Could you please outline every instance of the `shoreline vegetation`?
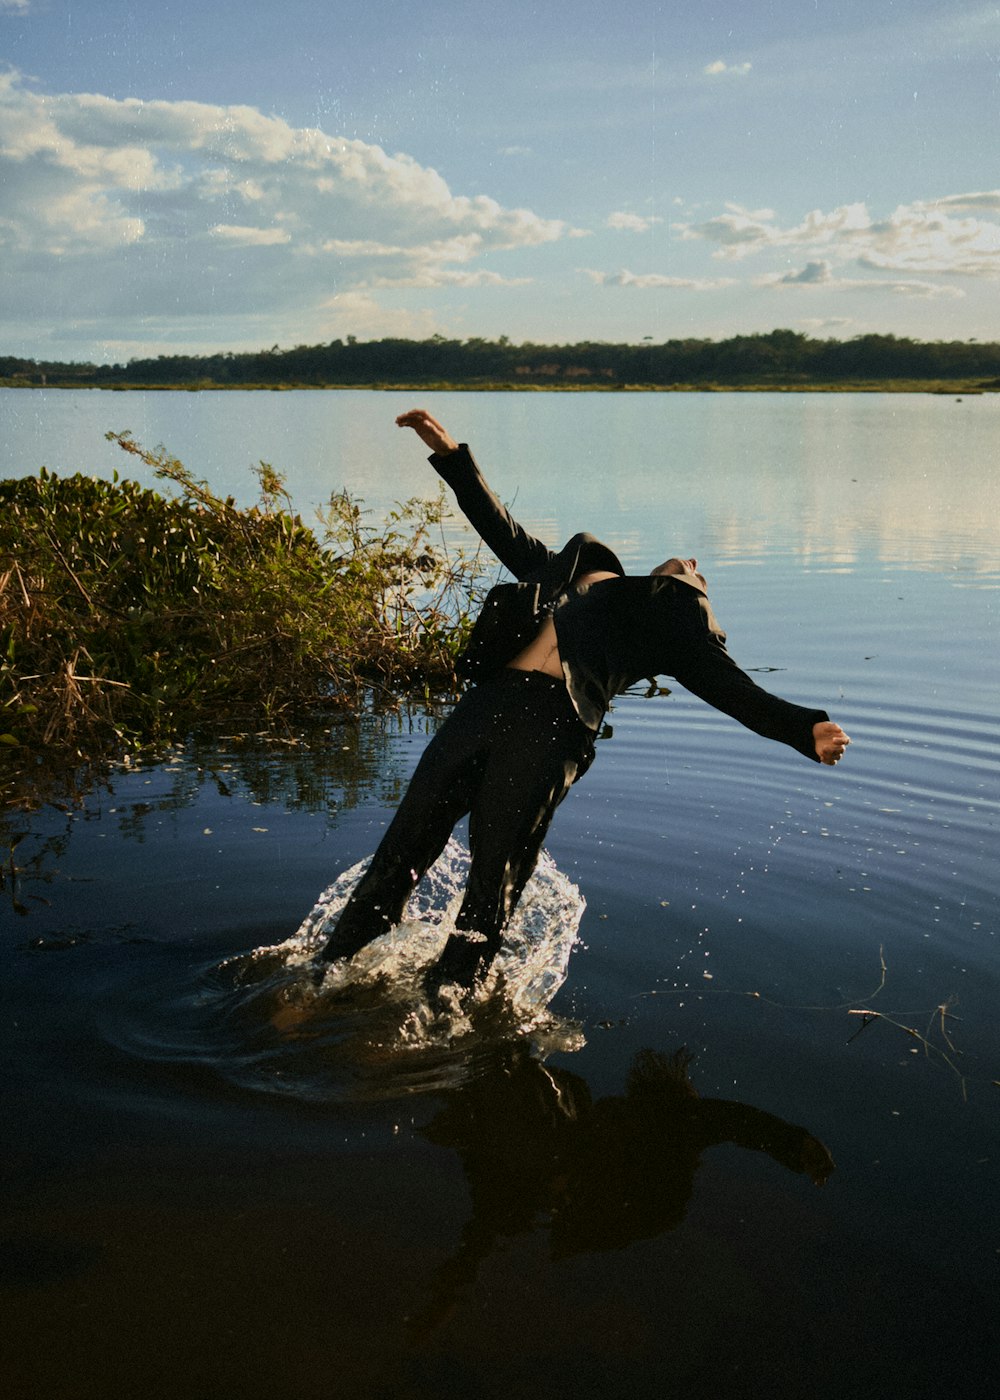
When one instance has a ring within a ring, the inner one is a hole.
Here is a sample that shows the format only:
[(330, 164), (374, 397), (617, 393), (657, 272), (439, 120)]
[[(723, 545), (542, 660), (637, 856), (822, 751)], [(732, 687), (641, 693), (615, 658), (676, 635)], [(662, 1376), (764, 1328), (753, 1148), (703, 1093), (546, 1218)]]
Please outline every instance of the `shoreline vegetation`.
[(477, 570), (475, 558), (446, 549), (440, 527), (448, 512), (443, 496), (400, 504), (383, 526), (366, 524), (364, 504), (346, 493), (333, 493), (315, 534), (292, 511), (281, 477), (266, 463), (259, 463), (260, 502), (246, 510), (219, 496), (162, 448), (147, 452), (128, 432), (106, 435), (178, 490), (166, 496), (128, 480), (56, 475), (43, 468), (36, 476), (0, 481), (0, 749), (19, 769), (46, 760), (93, 763), (221, 728), (286, 736), (296, 724), (356, 716), (363, 709), (396, 708), (410, 698), (429, 708), (456, 689), (454, 662), (467, 637)]
[(362, 342), (352, 336), (320, 345), (204, 355), (162, 355), (115, 364), (49, 362), (0, 355), (0, 387), (130, 390), (286, 390), (673, 392), (902, 392), (974, 394), (1000, 391), (1000, 343), (974, 341), (926, 342), (886, 335), (862, 335), (846, 341), (813, 339), (793, 330), (777, 329), (766, 334), (744, 335), (717, 341), (689, 338), (637, 343), (582, 342), (570, 345), (512, 344), (508, 338), (451, 340), (439, 335), (424, 340), (390, 339)]
[(105, 384), (51, 383), (31, 385), (0, 380), (0, 388), (99, 390), (109, 392), (322, 392), (367, 391), (371, 392), (620, 393), (923, 393), (947, 396), (973, 396), (1000, 391), (1000, 384), (987, 384), (974, 380), (897, 380), (811, 384), (764, 383), (740, 384), (701, 383), (664, 385), (648, 384), (539, 384), (500, 382), (467, 383), (443, 381), (416, 381), (318, 384), (294, 382), (232, 384), (207, 380), (196, 383)]

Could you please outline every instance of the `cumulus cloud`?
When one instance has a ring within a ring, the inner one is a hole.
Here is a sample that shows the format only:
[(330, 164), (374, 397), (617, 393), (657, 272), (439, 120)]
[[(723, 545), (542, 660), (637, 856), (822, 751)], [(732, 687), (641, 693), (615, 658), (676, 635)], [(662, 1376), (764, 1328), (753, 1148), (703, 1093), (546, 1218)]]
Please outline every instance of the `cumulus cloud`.
[(6, 192), (0, 222), (0, 253), (6, 269), (0, 311), (8, 321), (50, 315), (59, 301), (65, 315), (86, 319), (129, 313), (134, 317), (235, 315), (265, 311), (320, 325), (313, 314), (336, 294), (380, 288), (511, 286), (524, 282), (486, 265), (491, 257), (551, 243), (575, 233), (563, 221), (542, 218), (529, 209), (506, 207), (486, 194), (456, 195), (436, 170), (367, 142), (291, 125), (248, 106), (110, 98), (97, 94), (38, 95), (10, 71), (0, 77), (0, 180)]
[(718, 59), (706, 65), (702, 70), (705, 75), (712, 76), (743, 76), (750, 72), (752, 67), (750, 61), (737, 64), (727, 64), (724, 60)]
[(628, 287), (642, 290), (657, 289), (678, 289), (700, 291), (716, 290), (733, 285), (735, 279), (722, 277), (704, 279), (680, 277), (654, 273), (636, 274), (624, 269), (615, 273), (608, 273), (591, 269), (581, 269), (595, 285), (621, 288)]
[(859, 291), (869, 293), (886, 293), (893, 295), (926, 299), (962, 299), (965, 294), (960, 288), (926, 282), (844, 277), (835, 275), (833, 266), (827, 259), (806, 263), (803, 268), (782, 274), (764, 274), (753, 280), (759, 288), (814, 287), (842, 291)]
[(716, 245), (713, 256), (731, 261), (774, 249), (824, 250), (837, 262), (854, 259), (861, 268), (885, 272), (953, 274), (970, 277), (1000, 277), (1000, 219), (989, 217), (1000, 214), (1000, 191), (955, 195), (898, 206), (888, 218), (874, 220), (864, 203), (847, 204), (828, 212), (813, 210), (798, 224), (782, 228), (772, 210), (751, 211), (736, 205), (726, 205), (726, 212), (701, 223), (676, 223), (673, 230), (681, 240), (702, 240)]
[(775, 213), (769, 209), (749, 210), (735, 204), (725, 205), (727, 212), (699, 224), (679, 223), (674, 225), (674, 230), (682, 240), (704, 240), (719, 245), (715, 256), (731, 259), (740, 259), (764, 249), (789, 246), (813, 246), (851, 239), (868, 228), (871, 222), (865, 206), (861, 203), (842, 206), (828, 214), (818, 210), (810, 212), (799, 225), (784, 230), (777, 225)]
[(810, 285), (815, 286), (828, 284), (833, 280), (832, 271), (832, 264), (827, 260), (820, 260), (807, 263), (803, 268), (797, 271), (791, 271), (777, 277), (777, 284), (782, 285)]
[(993, 206), (985, 202), (986, 196), (979, 195), (974, 205), (968, 204), (969, 196), (957, 196), (947, 201), (935, 201), (899, 207), (888, 219), (872, 224), (870, 239), (860, 254), (861, 265), (875, 269), (932, 273), (956, 273), (973, 277), (1000, 277), (1000, 222), (979, 216), (956, 217), (944, 211), (973, 207), (980, 211), (1000, 212), (1000, 204)]
[(653, 225), (662, 222), (660, 216), (643, 216), (625, 212), (614, 212), (606, 219), (606, 226), (611, 229), (637, 233), (647, 232)]
[(435, 242), (418, 248), (363, 239), (355, 240), (331, 239), (322, 243), (322, 251), (343, 260), (358, 259), (365, 267), (356, 274), (358, 287), (420, 287), (425, 288), (447, 286), (474, 287), (488, 286), (497, 287), (526, 285), (533, 279), (507, 277), (486, 268), (456, 268), (450, 264), (473, 262), (481, 252), (482, 240), (478, 233)]

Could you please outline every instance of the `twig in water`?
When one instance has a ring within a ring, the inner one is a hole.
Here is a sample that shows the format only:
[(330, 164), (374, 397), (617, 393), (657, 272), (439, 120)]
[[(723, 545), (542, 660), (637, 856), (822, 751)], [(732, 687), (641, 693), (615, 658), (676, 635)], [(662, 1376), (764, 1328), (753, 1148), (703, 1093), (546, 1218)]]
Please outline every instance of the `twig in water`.
[[(927, 1058), (937, 1057), (956, 1074), (960, 1082), (963, 1100), (967, 1101), (967, 1090), (965, 1077), (947, 1053), (930, 1042), (927, 1038), (914, 1028), (884, 1013), (867, 1008), (849, 1010), (848, 1015), (861, 1016), (865, 1018), (859, 1030), (848, 1040), (848, 1045), (875, 1020), (880, 1020), (895, 1027), (919, 1042), (923, 1047)], [(945, 1036), (946, 1043), (955, 1055), (962, 1053), (956, 1050), (949, 1038)], [(943, 1022), (947, 1004), (942, 1004), (934, 1014), (941, 1013)]]

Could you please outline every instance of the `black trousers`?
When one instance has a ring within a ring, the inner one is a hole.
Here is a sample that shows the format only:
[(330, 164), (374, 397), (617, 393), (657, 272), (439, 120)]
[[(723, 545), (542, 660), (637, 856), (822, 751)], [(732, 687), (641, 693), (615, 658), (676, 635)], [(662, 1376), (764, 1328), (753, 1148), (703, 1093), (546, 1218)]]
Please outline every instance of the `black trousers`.
[(348, 956), (399, 922), (413, 888), (444, 847), (456, 823), (468, 812), (471, 862), (467, 888), (455, 927), (484, 934), (486, 943), (451, 936), (438, 967), (440, 980), (471, 981), (499, 950), (502, 932), (533, 870), (554, 811), (594, 758), (593, 735), (577, 716), (563, 681), (540, 673), (507, 668), (498, 677), (468, 690), (423, 753), (404, 797), (367, 870), (349, 900), (322, 955), (327, 960)]

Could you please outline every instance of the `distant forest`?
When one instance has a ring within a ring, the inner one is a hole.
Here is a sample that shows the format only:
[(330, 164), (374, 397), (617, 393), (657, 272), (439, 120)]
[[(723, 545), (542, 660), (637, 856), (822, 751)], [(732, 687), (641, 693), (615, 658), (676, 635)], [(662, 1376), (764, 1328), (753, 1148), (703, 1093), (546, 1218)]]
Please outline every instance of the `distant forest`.
[(1000, 343), (975, 341), (927, 342), (887, 335), (863, 335), (845, 341), (814, 339), (792, 330), (778, 329), (765, 334), (741, 335), (718, 341), (691, 338), (633, 344), (590, 341), (569, 345), (512, 344), (508, 338), (452, 340), (439, 335), (426, 340), (385, 339), (362, 342), (352, 336), (325, 344), (254, 352), (159, 356), (111, 365), (47, 362), (0, 355), (0, 383), (9, 386), (92, 387), (315, 387), (358, 386), (554, 387), (607, 388), (859, 386), (892, 382), (961, 383), (985, 389), (1000, 389)]

